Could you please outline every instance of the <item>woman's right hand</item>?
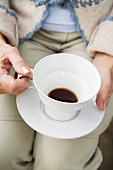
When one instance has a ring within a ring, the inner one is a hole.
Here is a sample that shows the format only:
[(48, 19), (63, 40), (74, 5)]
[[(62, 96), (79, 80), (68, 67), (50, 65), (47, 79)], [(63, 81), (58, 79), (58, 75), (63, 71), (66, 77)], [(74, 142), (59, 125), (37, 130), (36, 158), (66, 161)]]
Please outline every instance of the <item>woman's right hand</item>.
[[(6, 43), (4, 38), (0, 33), (0, 94), (13, 94), (17, 95), (21, 93), (27, 88), (29, 81), (29, 77), (28, 77), (31, 73), (30, 69), (25, 63), (23, 59), (22, 59), (18, 50), (16, 47), (12, 47), (12, 46)], [(15, 71), (23, 76), (21, 79), (16, 79), (10, 75), (10, 71), (11, 67), (13, 67)]]

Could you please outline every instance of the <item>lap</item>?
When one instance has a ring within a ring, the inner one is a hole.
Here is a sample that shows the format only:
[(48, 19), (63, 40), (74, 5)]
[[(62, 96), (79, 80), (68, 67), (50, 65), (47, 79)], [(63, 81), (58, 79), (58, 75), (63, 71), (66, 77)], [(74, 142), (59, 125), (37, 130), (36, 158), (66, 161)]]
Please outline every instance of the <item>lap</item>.
[(32, 147), (34, 139), (35, 132), (25, 123), (19, 114), (16, 105), (15, 100), (15, 96), (13, 95), (0, 95), (0, 105), (1, 103), (0, 110), (0, 169), (4, 170), (8, 169), (9, 170), (15, 169), (20, 170), (22, 170), (23, 165), (25, 170), (31, 170), (32, 164), (32, 155), (30, 154), (32, 151)]
[[(104, 117), (102, 121), (98, 127), (91, 133), (81, 138), (76, 139), (68, 140), (53, 139), (37, 133), (36, 140), (35, 138), (34, 153), (36, 160), (34, 166), (34, 170), (35, 170), (38, 166), (39, 170), (43, 169), (46, 170), (52, 169), (56, 170), (60, 169), (65, 170), (93, 170), (97, 170), (102, 160), (102, 154), (99, 148), (98, 147), (99, 137), (101, 133), (103, 133), (110, 123), (113, 115), (113, 110), (112, 106), (113, 100), (113, 96), (112, 96), (108, 105), (106, 109), (106, 112)], [(66, 53), (70, 53), (74, 54), (79, 55), (87, 59), (91, 62), (92, 62), (92, 58), (86, 53), (86, 49), (84, 44), (82, 41), (80, 44), (71, 46), (71, 48), (62, 49), (62, 52)], [(40, 155), (41, 156), (36, 156), (36, 155)]]
[[(100, 164), (102, 160), (102, 156), (99, 148), (98, 147), (99, 136), (108, 126), (111, 120), (113, 112), (112, 106), (113, 100), (113, 96), (106, 110), (106, 113), (101, 123), (95, 131), (84, 137), (76, 139), (66, 140), (55, 139), (36, 133), (36, 137), (34, 139), (35, 131), (29, 127), (22, 119), (19, 114), (17, 109), (15, 100), (15, 96), (11, 95), (0, 95), (0, 103), (2, 103), (0, 110), (0, 134), (1, 138), (0, 145), (0, 151), (4, 152), (4, 156), (0, 155), (0, 161), (2, 161), (2, 166), (5, 167), (3, 170), (7, 169), (5, 165), (6, 158), (9, 162), (13, 159), (12, 165), (8, 163), (6, 166), (9, 166), (9, 170), (16, 165), (17, 170), (26, 169), (32, 169), (33, 158), (35, 158), (34, 169), (43, 170), (60, 170), (58, 169), (67, 170), (96, 170)], [(41, 58), (56, 52), (53, 50), (46, 48), (47, 41), (45, 45), (40, 42), (33, 41), (33, 39), (29, 40), (31, 41), (26, 41), (22, 44), (19, 47), (20, 52), (27, 64), (33, 67), (35, 66), (36, 62), (40, 60)], [(70, 53), (76, 54), (86, 58), (91, 61), (91, 57), (87, 55), (85, 47), (82, 41), (77, 45), (69, 45), (69, 47), (65, 49), (66, 48), (61, 47), (61, 52)], [(9, 155), (10, 156), (6, 155), (8, 146), (9, 148)], [(28, 164), (24, 163), (27, 159)], [(34, 143), (34, 148), (32, 147)], [(32, 149), (34, 150), (32, 154)]]

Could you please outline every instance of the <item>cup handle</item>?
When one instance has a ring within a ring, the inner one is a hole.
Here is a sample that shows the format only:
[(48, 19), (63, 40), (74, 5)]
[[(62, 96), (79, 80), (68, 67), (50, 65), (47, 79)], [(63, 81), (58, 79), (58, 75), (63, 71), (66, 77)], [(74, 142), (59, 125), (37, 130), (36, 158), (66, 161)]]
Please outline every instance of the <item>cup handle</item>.
[[(31, 89), (36, 90), (35, 86), (32, 79), (31, 81), (30, 79), (28, 86), (27, 87)], [(33, 78), (33, 74), (34, 70), (30, 68), (31, 72), (31, 73), (30, 77)], [(17, 74), (17, 78), (21, 78), (22, 76), (23, 75)]]

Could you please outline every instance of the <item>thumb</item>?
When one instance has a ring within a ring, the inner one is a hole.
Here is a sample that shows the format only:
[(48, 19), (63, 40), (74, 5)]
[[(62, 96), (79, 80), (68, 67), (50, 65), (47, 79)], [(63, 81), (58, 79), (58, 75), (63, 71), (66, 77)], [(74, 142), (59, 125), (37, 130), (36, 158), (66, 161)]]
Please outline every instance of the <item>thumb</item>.
[(107, 84), (102, 84), (101, 88), (97, 96), (96, 101), (97, 105), (100, 110), (104, 110), (105, 109), (106, 101), (109, 95), (109, 85)]
[(101, 94), (103, 93), (99, 92), (96, 99), (96, 103), (98, 107), (100, 110), (104, 110), (105, 108), (105, 98), (104, 100), (102, 95)]
[(101, 87), (99, 92), (97, 96), (96, 102), (98, 107), (100, 110), (104, 110), (105, 109), (105, 105), (106, 105), (109, 99), (111, 92), (112, 81), (111, 76), (110, 70), (107, 68), (103, 68), (105, 69), (100, 72), (101, 78), (101, 83), (102, 81), (101, 86)]
[(19, 52), (17, 48), (14, 47), (12, 51), (8, 54), (8, 58), (9, 60), (12, 64), (12, 65), (16, 72), (24, 76), (29, 76), (31, 74), (31, 70), (30, 69), (28, 65), (27, 67), (27, 65), (21, 57)]

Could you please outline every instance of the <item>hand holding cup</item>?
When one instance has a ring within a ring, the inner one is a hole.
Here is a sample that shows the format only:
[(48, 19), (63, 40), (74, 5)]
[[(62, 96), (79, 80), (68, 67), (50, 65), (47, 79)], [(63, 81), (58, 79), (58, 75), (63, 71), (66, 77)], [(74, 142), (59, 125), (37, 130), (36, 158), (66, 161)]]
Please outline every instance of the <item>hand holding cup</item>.
[[(16, 47), (12, 47), (11, 45), (7, 44), (3, 38), (1, 40), (1, 35), (0, 37), (0, 94), (8, 94), (6, 93), (12, 94), (16, 94), (16, 95), (21, 93), (27, 88), (29, 81), (29, 77), (28, 77), (31, 73), (30, 69), (29, 68), (25, 63), (23, 59), (22, 59), (18, 50)], [(16, 72), (24, 76), (22, 79), (16, 79), (10, 75), (10, 70), (12, 66)]]

